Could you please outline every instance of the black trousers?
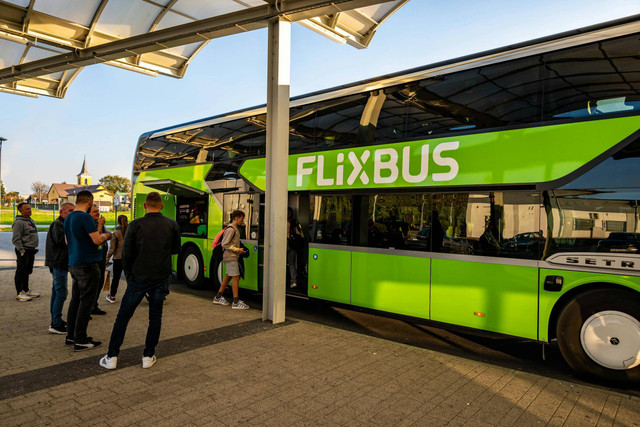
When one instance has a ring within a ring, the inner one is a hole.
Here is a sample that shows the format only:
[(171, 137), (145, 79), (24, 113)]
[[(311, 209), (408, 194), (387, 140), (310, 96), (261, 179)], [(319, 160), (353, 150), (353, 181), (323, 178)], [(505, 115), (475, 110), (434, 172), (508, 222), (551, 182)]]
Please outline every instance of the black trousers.
[(98, 301), (104, 284), (106, 273), (106, 262), (105, 260), (98, 262), (99, 270), (100, 268), (99, 286), (98, 286), (95, 298), (95, 303), (93, 307), (95, 309), (99, 308), (99, 306)]
[(110, 292), (109, 292), (111, 296), (115, 296), (117, 292), (123, 269), (122, 264), (122, 259), (113, 259), (113, 272), (112, 281), (110, 287)]
[(89, 321), (90, 314), (96, 299), (96, 294), (98, 291), (100, 274), (98, 262), (81, 266), (69, 266), (69, 272), (72, 277), (72, 297), (69, 305), (67, 319), (68, 324), (67, 329), (67, 338), (74, 340), (78, 343), (83, 343), (87, 341), (87, 328)]
[(34, 260), (36, 251), (27, 248), (23, 256), (16, 248), (15, 251), (17, 258), (17, 266), (14, 278), (15, 286), (17, 294), (23, 291), (26, 292), (29, 290), (29, 276), (33, 271)]

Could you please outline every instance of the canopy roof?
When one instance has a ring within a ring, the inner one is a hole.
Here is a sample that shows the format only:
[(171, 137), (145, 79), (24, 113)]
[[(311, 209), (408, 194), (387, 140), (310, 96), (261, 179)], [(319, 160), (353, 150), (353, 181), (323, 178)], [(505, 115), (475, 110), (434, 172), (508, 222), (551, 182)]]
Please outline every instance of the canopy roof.
[(359, 48), (367, 47), (380, 24), (409, 0), (218, 0), (212, 1), (190, 0), (0, 0), (0, 91), (30, 96), (44, 95), (63, 98), (69, 86), (85, 65), (102, 63), (155, 76), (161, 74), (179, 78), (183, 77), (190, 62), (210, 39), (266, 27), (269, 20), (279, 17), (297, 22), (335, 41)]

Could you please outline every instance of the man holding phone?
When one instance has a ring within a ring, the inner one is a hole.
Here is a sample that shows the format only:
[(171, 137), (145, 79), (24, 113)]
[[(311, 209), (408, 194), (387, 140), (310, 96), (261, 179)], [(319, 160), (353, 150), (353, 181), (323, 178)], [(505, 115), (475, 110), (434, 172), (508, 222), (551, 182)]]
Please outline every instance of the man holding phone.
[(74, 345), (74, 351), (82, 351), (97, 347), (102, 343), (87, 336), (87, 327), (89, 322), (90, 314), (96, 299), (96, 294), (99, 290), (100, 272), (99, 264), (102, 259), (102, 250), (98, 247), (110, 239), (111, 235), (107, 233), (99, 233), (94, 220), (89, 213), (93, 203), (93, 194), (88, 191), (80, 191), (76, 198), (76, 208), (66, 218), (64, 222), (65, 236), (68, 244), (69, 260), (69, 271), (72, 277), (72, 296), (68, 311), (67, 320), (68, 324), (65, 345)]

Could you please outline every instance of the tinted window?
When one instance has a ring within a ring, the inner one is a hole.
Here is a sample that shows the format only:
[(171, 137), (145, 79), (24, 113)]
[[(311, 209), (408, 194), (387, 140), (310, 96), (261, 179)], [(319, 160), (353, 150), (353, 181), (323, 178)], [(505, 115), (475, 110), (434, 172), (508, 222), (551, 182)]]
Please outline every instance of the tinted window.
[(310, 207), (313, 214), (310, 233), (311, 238), (311, 242), (338, 245), (350, 245), (352, 233), (352, 206), (351, 197), (347, 195), (337, 196), (333, 195), (327, 196), (312, 196), (310, 199)]

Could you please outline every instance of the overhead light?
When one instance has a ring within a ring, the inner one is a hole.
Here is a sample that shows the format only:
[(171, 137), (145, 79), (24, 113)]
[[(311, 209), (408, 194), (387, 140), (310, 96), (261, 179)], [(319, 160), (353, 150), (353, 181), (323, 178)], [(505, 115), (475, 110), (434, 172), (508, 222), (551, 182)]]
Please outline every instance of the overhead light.
[(158, 72), (144, 68), (131, 64), (118, 61), (108, 61), (104, 64), (110, 65), (130, 71), (138, 72), (139, 73), (154, 77), (158, 77)]
[(12, 34), (4, 31), (0, 31), (0, 38), (10, 41), (11, 41), (23, 44), (26, 44), (30, 41), (25, 37), (24, 37)]
[(305, 19), (297, 22), (307, 28), (335, 42), (340, 44), (344, 44), (347, 42), (346, 38), (341, 36), (329, 28), (319, 24), (309, 19)]
[(0, 92), (3, 92), (18, 95), (26, 96), (28, 97), (37, 98), (38, 96), (37, 94), (24, 91), (10, 88), (2, 87), (0, 85)]

